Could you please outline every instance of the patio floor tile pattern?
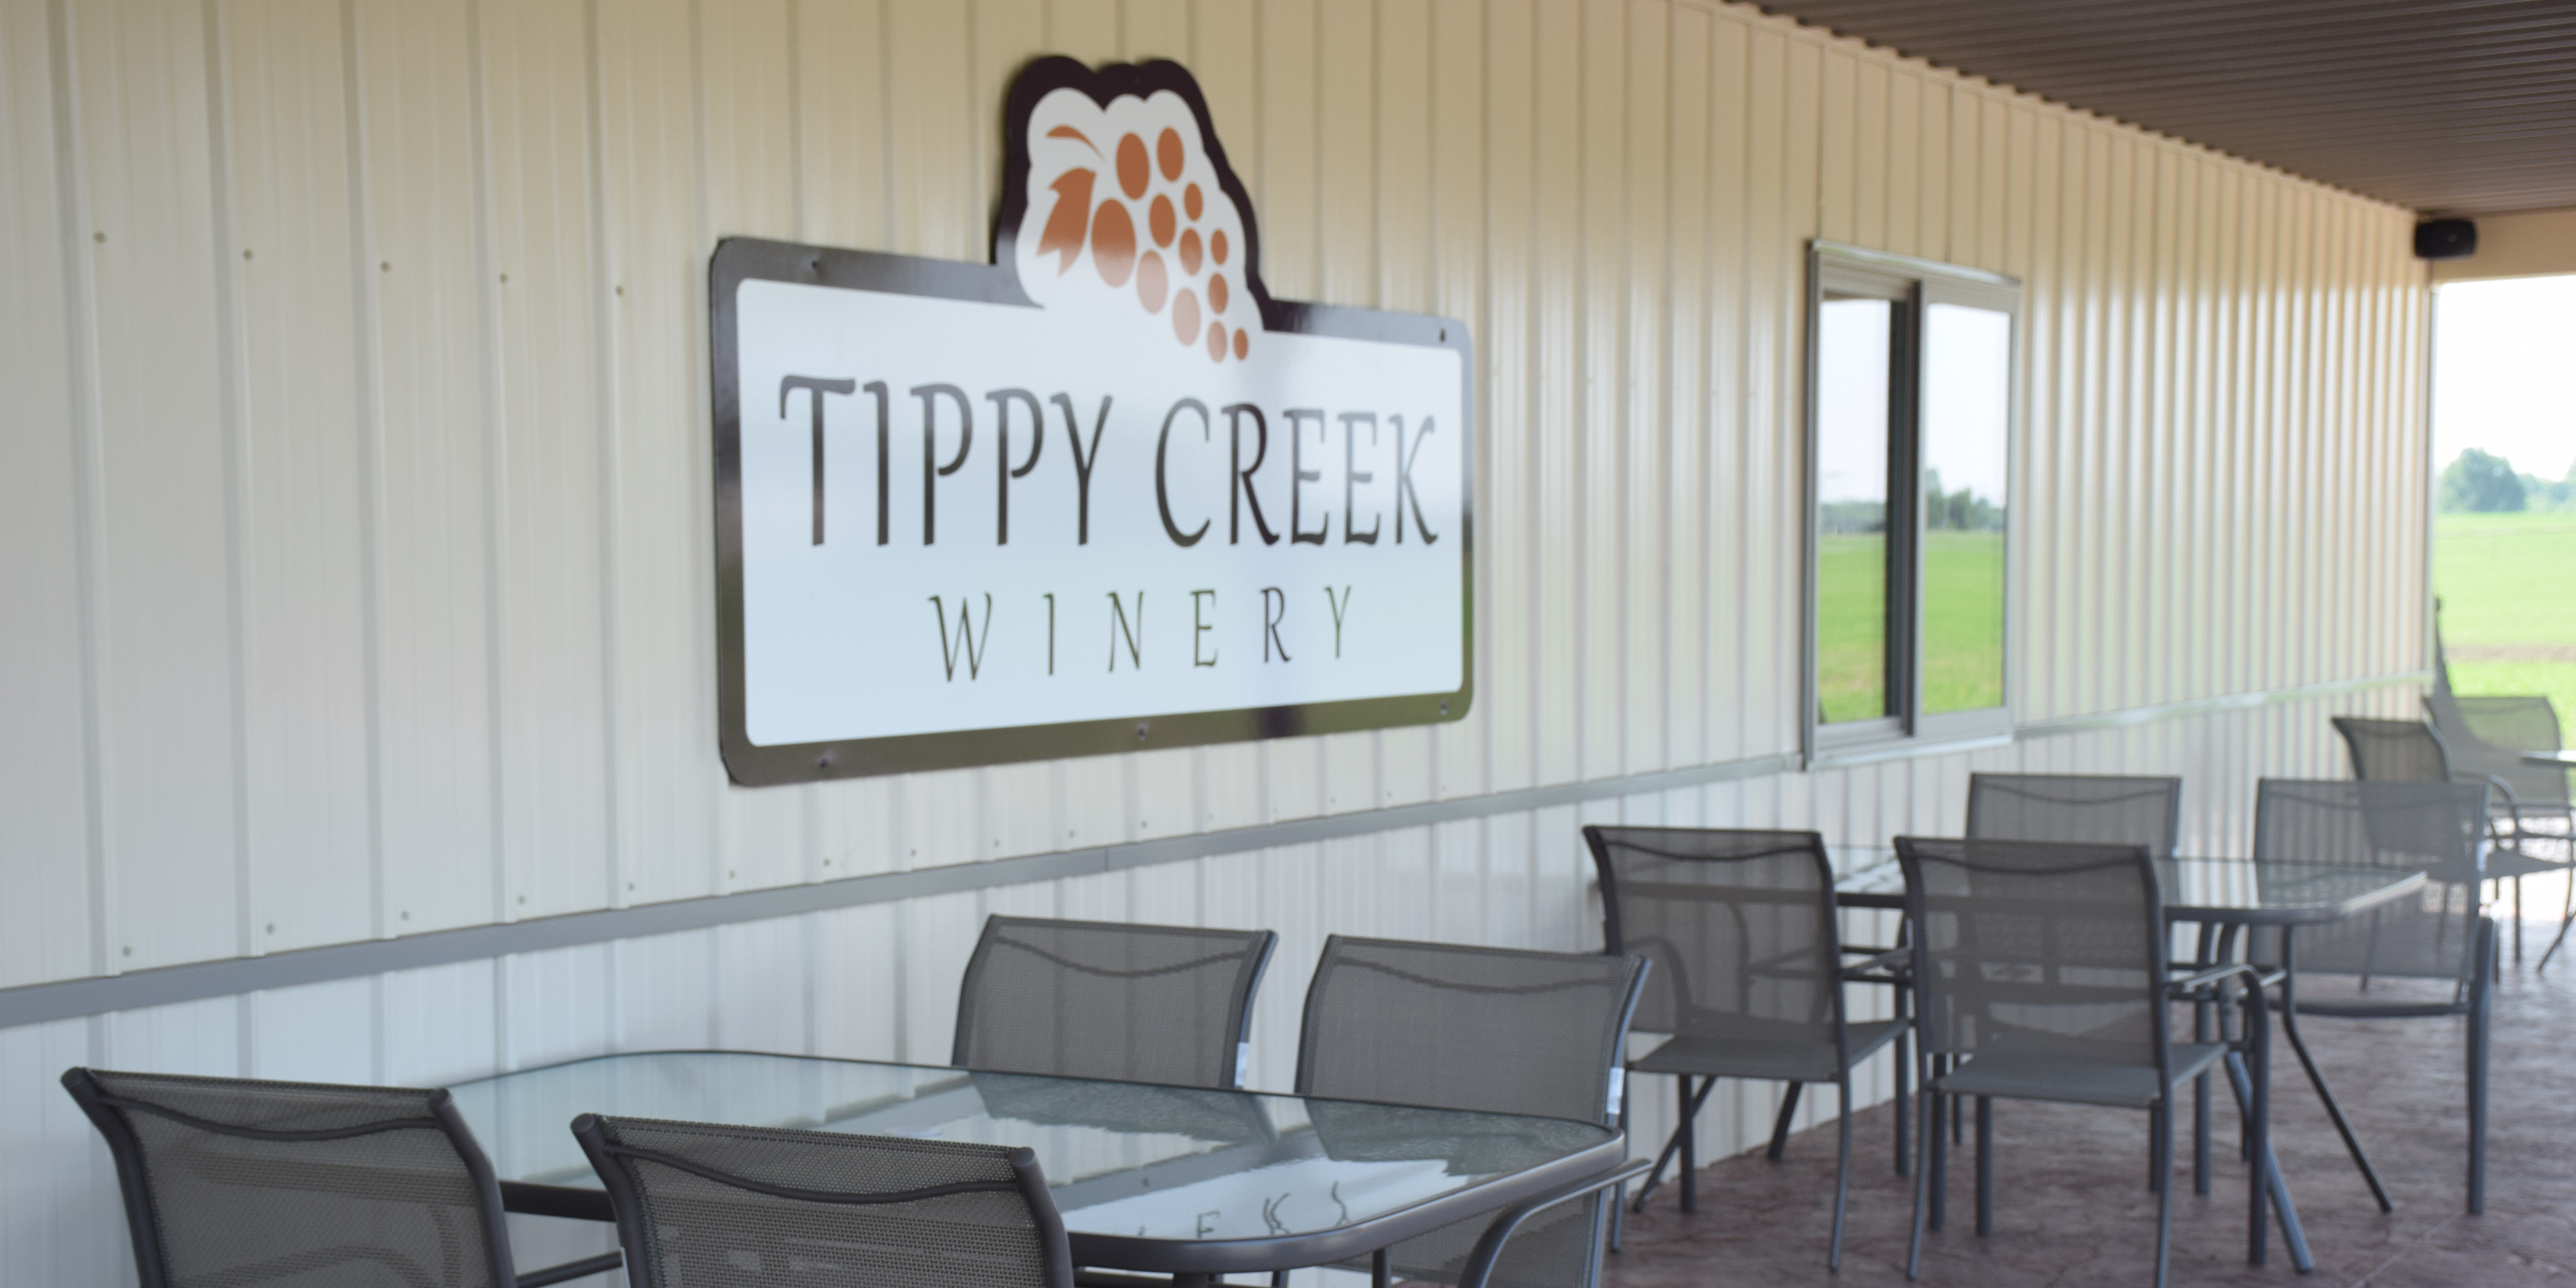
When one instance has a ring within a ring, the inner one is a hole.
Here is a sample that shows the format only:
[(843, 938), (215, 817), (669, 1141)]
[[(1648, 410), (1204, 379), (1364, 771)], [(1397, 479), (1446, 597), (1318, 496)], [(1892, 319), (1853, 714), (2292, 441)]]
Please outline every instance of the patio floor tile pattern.
[[(2545, 976), (2509, 965), (2497, 992), (2487, 1214), (2466, 1216), (2463, 1019), (2361, 1020), (2306, 1016), (2301, 1028), (2396, 1199), (2396, 1212), (2380, 1214), (2276, 1027), (2275, 1143), (2316, 1255), (2316, 1273), (2297, 1275), (2275, 1233), (2267, 1267), (2245, 1263), (2245, 1173), (2231, 1164), (2235, 1110), (2222, 1091), (2212, 1115), (2219, 1163), (2208, 1198), (2190, 1195), (2187, 1112), (2183, 1117), (2171, 1281), (2172, 1285), (2302, 1285), (2317, 1288), (2576, 1288), (2576, 963), (2561, 958)], [(2049, 1288), (2152, 1283), (2155, 1199), (2145, 1186), (2146, 1114), (1999, 1100), (1996, 1107), (1996, 1209), (1993, 1235), (1974, 1236), (1971, 1150), (1952, 1153), (1948, 1231), (1927, 1235), (1921, 1283), (1926, 1288)], [(1902, 1285), (1911, 1186), (1888, 1166), (1892, 1109), (1881, 1105), (1854, 1118), (1855, 1166), (1842, 1272), (1825, 1270), (1834, 1142), (1830, 1128), (1796, 1135), (1783, 1163), (1770, 1164), (1756, 1151), (1702, 1169), (1696, 1214), (1681, 1214), (1669, 1180), (1642, 1214), (1627, 1217), (1624, 1251), (1607, 1259), (1609, 1288), (1668, 1288), (1730, 1284), (1856, 1288)], [(1647, 1078), (1640, 1095), (1671, 1095), (1669, 1079)], [(2548, 933), (2539, 932), (2528, 949), (2535, 961)]]

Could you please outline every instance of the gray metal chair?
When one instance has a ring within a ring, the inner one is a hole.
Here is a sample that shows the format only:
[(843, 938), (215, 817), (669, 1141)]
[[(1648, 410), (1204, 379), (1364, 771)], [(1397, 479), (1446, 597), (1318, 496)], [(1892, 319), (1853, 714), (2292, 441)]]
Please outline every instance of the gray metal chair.
[[(2505, 789), (2490, 801), (2490, 816), (2509, 825), (2508, 843), (2517, 859), (2566, 871), (2576, 859), (2576, 801), (2571, 801), (2567, 769), (2524, 761), (2520, 752), (2561, 750), (2561, 728), (2552, 703), (2545, 695), (2458, 696), (2436, 692), (2424, 700), (2437, 732), (2458, 769), (2483, 776)], [(2559, 931), (2538, 965), (2543, 970), (2576, 924), (2576, 880), (2570, 880)], [(2517, 922), (2521, 913), (2520, 875), (2514, 878)], [(2555, 858), (2535, 850), (2557, 851)]]
[[(2488, 1044), (2498, 930), (2478, 902), (2478, 865), (2489, 805), (2483, 784), (2265, 779), (2258, 784), (2255, 858), (2427, 871), (2432, 876), (2418, 894), (2327, 925), (2304, 927), (2289, 937), (2257, 936), (2254, 953), (2286, 970), (2284, 1029), (2374, 1190), (2385, 1192), (2297, 1031), (2297, 1015), (2371, 1018), (2466, 1016), (2469, 1132), (2468, 1211), (2483, 1211)], [(2452, 984), (2448, 998), (2368, 997), (2372, 979), (2422, 977)], [(2304, 994), (2298, 981), (2311, 973), (2359, 976), (2362, 996), (2318, 998)]]
[[(2151, 1117), (2151, 1166), (2159, 1201), (2155, 1283), (2163, 1288), (2169, 1259), (2175, 1091), (2222, 1060), (2241, 1082), (2249, 1161), (2249, 1238), (2259, 1250), (2265, 1230), (2268, 1170), (2267, 1033), (2259, 972), (2242, 963), (2170, 979), (2166, 929), (2155, 862), (2143, 847), (1900, 837), (1895, 840), (1915, 936), (1916, 1024), (1924, 1066), (1923, 1167), (1918, 1170), (1908, 1276), (1918, 1273), (1929, 1198), (1941, 1181), (1931, 1105), (1940, 1096), (2031, 1099), (2149, 1110)], [(2240, 1005), (2239, 1039), (2209, 1043), (2176, 1042), (2168, 1030), (2169, 1007), (2216, 994)], [(1992, 1201), (1991, 1116), (1981, 1112), (1978, 1123), (1977, 1232), (1990, 1233)], [(1950, 1071), (1933, 1074), (1934, 1057), (1950, 1057)]]
[[(1681, 1157), (1681, 1207), (1695, 1211), (1695, 1119), (1719, 1077), (1787, 1082), (1767, 1156), (1782, 1158), (1801, 1090), (1809, 1082), (1834, 1084), (1839, 1092), (1837, 1173), (1828, 1266), (1838, 1269), (1849, 1183), (1851, 1068), (1903, 1035), (1904, 1019), (1852, 1022), (1844, 994), (1847, 981), (1894, 982), (1845, 963), (1838, 927), (1833, 871), (1819, 834), (1810, 832), (1586, 826), (1583, 833), (1597, 866), (1604, 910), (1605, 953), (1646, 957), (1653, 965), (1632, 1024), (1639, 1031), (1671, 1035), (1649, 1053), (1628, 1062), (1629, 1073), (1665, 1074), (1678, 1078), (1680, 1121), (1634, 1201), (1639, 1212), (1675, 1155)], [(1899, 1048), (1898, 1099), (1907, 1098), (1907, 1055)]]
[(962, 977), (951, 1064), (972, 1069), (1224, 1089), (1237, 1088), (1245, 1074), (1253, 996), (1277, 939), (1273, 932), (990, 917)]
[[(1619, 1119), (1624, 1043), (1648, 964), (1639, 958), (1336, 937), (1328, 938), (1306, 996), (1295, 1089), (1299, 1095), (1570, 1119), (1612, 1126)], [(1595, 1187), (1575, 1187), (1493, 1217), (1469, 1219), (1416, 1237), (1345, 1268), (1369, 1270), (1381, 1286), (1395, 1276), (1472, 1288), (1590, 1288), (1598, 1282), (1608, 1204), (1600, 1190), (1631, 1175), (1624, 1169)]]
[(1974, 838), (2145, 846), (2153, 857), (2172, 858), (2179, 843), (2182, 780), (2177, 777), (1974, 773), (1970, 779), (1965, 835)]
[(2377, 781), (2478, 783), (2491, 789), (2487, 831), (2496, 848), (2479, 867), (2484, 880), (2511, 881), (2514, 893), (2515, 961), (2522, 958), (2522, 876), (2569, 869), (2568, 863), (2534, 857), (2518, 850), (2515, 792), (2507, 780), (2455, 761), (2450, 746), (2432, 722), (2338, 717), (2331, 721), (2348, 745), (2357, 779)]
[(118, 1072), (74, 1067), (61, 1082), (104, 1137), (114, 1157), (142, 1288), (322, 1284), (411, 1288), (538, 1288), (618, 1268), (617, 1252), (524, 1274), (513, 1267), (495, 1174), (444, 1091)]
[(838, 1133), (603, 1117), (584, 1113), (571, 1127), (610, 1195), (633, 1288), (843, 1288), (1073, 1288), (1068, 1238), (1034, 1154), (1026, 1148)]
[[(2054, 774), (1971, 774), (1964, 834), (1970, 838), (2143, 846), (2156, 858), (2171, 858), (2179, 846), (2182, 781), (2179, 777)], [(2203, 1155), (2207, 1138), (2208, 1074), (2194, 1080), (2195, 1152)], [(1965, 1119), (1944, 1097), (1932, 1102), (1953, 1143), (1962, 1138)], [(1980, 1102), (1976, 1113), (1991, 1117), (1992, 1105)], [(2199, 1183), (2206, 1184), (2206, 1168), (2196, 1174)], [(2206, 1017), (2196, 1017), (2196, 1028), (2206, 1024)]]

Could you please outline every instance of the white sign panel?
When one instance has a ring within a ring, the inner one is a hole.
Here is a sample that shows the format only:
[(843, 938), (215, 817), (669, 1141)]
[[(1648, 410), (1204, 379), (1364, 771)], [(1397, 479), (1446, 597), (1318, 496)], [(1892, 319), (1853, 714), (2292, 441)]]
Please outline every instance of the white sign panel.
[(1171, 63), (1091, 70), (1054, 58), (1026, 71), (1011, 95), (1009, 189), (990, 267), (737, 239), (719, 248), (713, 269), (724, 755), (737, 781), (766, 783), (1428, 722), (1464, 716), (1471, 690), (1469, 345), (1455, 321), (1272, 301), (1259, 281), (1257, 228), (1187, 74)]

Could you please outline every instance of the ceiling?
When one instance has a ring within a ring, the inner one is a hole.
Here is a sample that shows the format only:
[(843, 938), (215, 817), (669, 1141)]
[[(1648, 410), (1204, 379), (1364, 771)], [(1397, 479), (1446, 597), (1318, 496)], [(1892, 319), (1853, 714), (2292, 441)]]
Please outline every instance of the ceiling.
[(2576, 0), (1756, 0), (1765, 10), (2041, 96), (2430, 214), (2478, 214), (2576, 205)]

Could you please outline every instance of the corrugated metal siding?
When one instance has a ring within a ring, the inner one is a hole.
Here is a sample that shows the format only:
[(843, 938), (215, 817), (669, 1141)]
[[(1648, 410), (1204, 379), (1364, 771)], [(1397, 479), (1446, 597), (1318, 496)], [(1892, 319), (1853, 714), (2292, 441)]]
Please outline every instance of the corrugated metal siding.
[[(887, 3), (0, 0), (0, 522), (8, 540), (0, 676), (0, 985), (1276, 821), (1774, 754), (1797, 745), (1803, 244), (1817, 235), (2017, 274), (2027, 283), (2026, 418), (2015, 497), (2015, 702), (2029, 721), (2404, 670), (2421, 664), (2424, 284), (2404, 213), (1730, 7), (1416, 0)], [(774, 789), (729, 789), (714, 751), (702, 286), (705, 254), (729, 233), (978, 259), (996, 183), (1000, 89), (1021, 59), (1046, 51), (1189, 62), (1256, 199), (1279, 295), (1464, 316), (1480, 345), (1479, 703), (1458, 725)], [(50, 1079), (71, 1063), (415, 1082), (618, 1048), (712, 1044), (942, 1060), (962, 953), (987, 910), (1273, 927), (1284, 939), (1259, 1018), (1255, 1083), (1287, 1085), (1304, 967), (1331, 931), (1576, 947), (1597, 935), (1573, 828), (1594, 819), (1816, 825), (1839, 843), (1956, 827), (1972, 766), (2184, 771), (2205, 845), (2241, 844), (2256, 772), (2340, 773), (2323, 714), (2411, 702), (2396, 692), (2035, 741), (2014, 749), (1743, 783), (78, 1021), (0, 1030), (0, 1283), (102, 1282), (127, 1273), (106, 1160)], [(1715, 1149), (1760, 1135), (1771, 1091), (1752, 1087), (1708, 1128)], [(1639, 1130), (1657, 1133), (1663, 1088), (1645, 1086)]]

